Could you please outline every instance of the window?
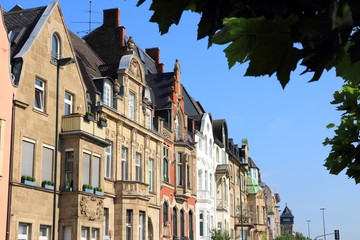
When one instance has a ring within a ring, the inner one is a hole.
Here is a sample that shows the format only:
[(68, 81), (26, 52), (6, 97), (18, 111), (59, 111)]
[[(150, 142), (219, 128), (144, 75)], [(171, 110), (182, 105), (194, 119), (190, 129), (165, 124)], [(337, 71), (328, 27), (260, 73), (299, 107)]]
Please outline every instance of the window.
[(178, 158), (178, 164), (177, 179), (178, 185), (182, 186), (183, 184), (183, 177), (182, 162), (182, 153), (179, 153), (177, 154)]
[(185, 235), (185, 218), (184, 211), (182, 208), (180, 211), (180, 225), (181, 237), (184, 237)]
[(128, 149), (126, 147), (122, 147), (122, 162), (121, 166), (122, 170), (121, 168), (122, 174), (122, 180), (128, 180), (128, 165), (127, 167), (128, 163)]
[(169, 212), (167, 211), (169, 211), (168, 207), (169, 209), (168, 203), (165, 201), (163, 204), (163, 223), (165, 227), (167, 225), (169, 221), (169, 217), (168, 216)]
[(65, 240), (72, 239), (72, 231), (71, 226), (67, 226), (63, 227), (63, 236), (62, 240)]
[(204, 235), (204, 215), (202, 211), (199, 215), (199, 232), (201, 237), (205, 236)]
[(74, 151), (72, 150), (66, 150), (65, 153), (65, 184), (66, 188), (70, 190), (73, 186), (74, 168)]
[(31, 238), (31, 225), (27, 223), (19, 223), (18, 232), (18, 240), (30, 240)]
[(35, 93), (34, 108), (40, 111), (44, 112), (45, 110), (45, 82), (39, 79), (35, 79)]
[(136, 120), (136, 107), (135, 102), (136, 104), (136, 98), (134, 93), (130, 92), (129, 93), (129, 107), (128, 105), (129, 109), (128, 108), (129, 112), (129, 118), (134, 121)]
[(149, 191), (154, 192), (154, 161), (153, 159), (149, 159), (149, 168), (148, 166), (149, 174)]
[(202, 190), (202, 180), (203, 182), (202, 175), (202, 170), (199, 170), (198, 173), (198, 190)]
[(147, 121), (148, 127), (149, 129), (153, 129), (153, 114), (152, 109), (148, 109), (150, 108), (146, 109), (146, 112), (148, 116), (148, 123)]
[(141, 161), (141, 157), (142, 157), (140, 153), (136, 153), (136, 181), (142, 181), (142, 172)]
[(205, 154), (208, 154), (208, 144), (207, 135), (205, 135)]
[(69, 115), (73, 113), (73, 95), (67, 92), (65, 92), (64, 97), (64, 115)]
[(105, 164), (105, 177), (108, 178), (112, 178), (112, 146), (111, 144), (105, 148), (105, 155), (106, 159)]
[(46, 180), (51, 181), (53, 181), (53, 162), (54, 150), (46, 146), (43, 146), (43, 150), (42, 167), (42, 181)]
[(96, 228), (92, 228), (91, 231), (91, 240), (99, 240), (99, 229)]
[(186, 168), (187, 184), (187, 188), (189, 188), (190, 190), (191, 186), (191, 178), (190, 165), (187, 165)]
[(177, 236), (178, 235), (177, 230), (177, 223), (178, 225), (177, 220), (177, 210), (174, 206), (173, 211), (173, 221), (172, 219), (173, 225), (173, 236)]
[(193, 237), (193, 214), (191, 210), (189, 212), (189, 223), (188, 221), (189, 225), (189, 239), (191, 240), (195, 239)]
[(205, 171), (205, 190), (208, 191), (209, 190), (208, 187), (209, 186), (208, 183), (208, 173), (209, 172)]
[(176, 115), (175, 120), (174, 127), (175, 125), (175, 140), (181, 140), (181, 132), (179, 119), (178, 115)]
[(132, 214), (133, 214), (132, 210), (127, 210), (126, 213), (126, 240), (132, 240)]
[(163, 160), (163, 180), (168, 183), (169, 183), (169, 159), (168, 161), (169, 157), (169, 149), (166, 147), (164, 147), (163, 150), (164, 159)]
[(210, 194), (212, 198), (213, 196), (213, 177), (211, 173), (210, 174), (209, 178), (209, 182)]
[(83, 152), (83, 184), (88, 184), (94, 187), (99, 187), (100, 183), (100, 171), (99, 173), (100, 165), (100, 157), (96, 155), (93, 155), (91, 160), (91, 154), (86, 152)]
[(145, 212), (141, 211), (140, 210), (139, 217), (139, 240), (145, 240)]
[(94, 154), (92, 159), (91, 166), (91, 175), (92, 173), (91, 181), (91, 185), (94, 187), (99, 187), (100, 185), (100, 157), (95, 155)]
[(89, 228), (85, 227), (82, 227), (81, 230), (81, 240), (88, 240), (89, 236)]
[(108, 82), (105, 81), (104, 83), (103, 94), (103, 101), (104, 105), (106, 105), (112, 107), (113, 98), (112, 93), (113, 92), (112, 89), (112, 85)]
[(109, 232), (109, 208), (104, 208), (104, 221), (103, 225), (104, 233), (104, 239), (110, 239)]
[(56, 62), (53, 60), (57, 59), (60, 59), (61, 57), (61, 48), (59, 36), (57, 34), (53, 34), (52, 37), (52, 51), (51, 53), (52, 61)]
[(22, 147), (22, 154), (21, 171), (21, 175), (24, 176), (33, 176), (33, 172), (34, 156), (34, 149), (35, 143), (36, 142), (32, 141), (23, 140)]
[(90, 184), (90, 161), (91, 155), (87, 153), (83, 153), (83, 184)]
[(39, 234), (39, 240), (50, 240), (50, 226), (48, 226), (40, 225)]
[(213, 140), (209, 139), (209, 154), (211, 158), (212, 156), (212, 150), (213, 148), (212, 141)]

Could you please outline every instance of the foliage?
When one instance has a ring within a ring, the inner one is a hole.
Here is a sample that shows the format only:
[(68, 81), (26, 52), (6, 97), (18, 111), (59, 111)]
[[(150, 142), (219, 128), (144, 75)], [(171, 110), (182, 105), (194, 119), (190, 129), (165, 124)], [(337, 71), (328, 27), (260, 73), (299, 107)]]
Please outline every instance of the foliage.
[(54, 186), (54, 182), (49, 180), (44, 180), (42, 183), (42, 185), (45, 185)]
[(282, 234), (274, 239), (276, 240), (311, 240), (307, 237), (303, 236), (303, 234), (298, 232), (295, 232), (295, 235), (292, 235), (286, 232), (282, 226), (281, 233)]
[[(357, 120), (360, 116), (360, 111), (357, 106), (357, 94), (359, 87), (360, 77), (360, 2), (353, 0), (306, 1), (232, 0), (215, 1), (201, 0), (151, 0), (150, 10), (154, 13), (149, 21), (157, 23), (161, 34), (167, 33), (172, 24), (179, 24), (183, 11), (190, 11), (202, 15), (198, 24), (198, 40), (207, 37), (209, 42), (209, 47), (213, 44), (227, 45), (224, 50), (230, 68), (237, 64), (249, 63), (244, 76), (262, 76), (275, 74), (283, 89), (289, 83), (291, 73), (301, 65), (305, 70), (300, 74), (312, 73), (311, 81), (318, 81), (325, 70), (336, 69), (336, 75), (344, 79), (345, 85), (342, 91), (336, 92), (333, 104), (339, 104), (338, 110), (345, 111), (341, 119), (341, 123), (335, 131), (335, 135), (332, 139), (326, 138), (324, 145), (330, 145), (332, 149), (324, 164), (332, 174), (337, 174), (346, 168), (346, 173), (350, 178), (354, 178), (356, 183), (360, 183), (360, 166), (358, 140), (359, 134)], [(142, 4), (147, 0), (138, 0), (137, 7)], [(353, 90), (349, 92), (349, 85)], [(329, 127), (336, 127), (332, 123)]]
[[(290, 78), (290, 74), (296, 67), (299, 61), (306, 68), (304, 72), (313, 72), (312, 81), (318, 80), (324, 71), (339, 66), (341, 70), (339, 74), (346, 75), (350, 78), (355, 78), (359, 68), (352, 64), (360, 60), (360, 34), (357, 29), (360, 22), (360, 3), (354, 0), (332, 1), (276, 1), (260, 0), (256, 1), (240, 0), (209, 1), (205, 0), (153, 0), (150, 9), (154, 11), (150, 21), (158, 23), (160, 34), (167, 33), (172, 24), (178, 24), (184, 11), (198, 12), (201, 16), (198, 26), (198, 40), (208, 36), (209, 44), (228, 44), (225, 51), (230, 68), (237, 62), (242, 63), (249, 61), (249, 65), (245, 75), (254, 76), (271, 75), (275, 73), (282, 86), (285, 87)], [(138, 0), (138, 6), (147, 0)], [(344, 71), (350, 68), (353, 72)]]
[(231, 239), (229, 233), (226, 231), (221, 230), (213, 229), (211, 235), (211, 239), (214, 240), (229, 240)]
[(95, 191), (102, 192), (102, 188), (100, 187), (94, 187), (93, 190)]
[(91, 185), (87, 184), (83, 184), (83, 189), (93, 189), (93, 187)]
[[(360, 144), (359, 146), (360, 123), (359, 119), (360, 115), (360, 106), (358, 105), (360, 98), (360, 93), (359, 84), (349, 82), (344, 84), (342, 90), (334, 92), (334, 99), (331, 103), (337, 106), (337, 110), (342, 111), (342, 113), (340, 124), (335, 131), (335, 136), (332, 138), (325, 138), (324, 145), (331, 145), (331, 150), (326, 160), (324, 165), (329, 170), (331, 174), (338, 174), (346, 168), (347, 168), (346, 173), (349, 177), (354, 179), (356, 183), (360, 183)], [(330, 129), (335, 127), (334, 123), (327, 125)]]
[(22, 175), (21, 180), (27, 180), (28, 181), (35, 182), (36, 179), (34, 177), (30, 176), (23, 176)]

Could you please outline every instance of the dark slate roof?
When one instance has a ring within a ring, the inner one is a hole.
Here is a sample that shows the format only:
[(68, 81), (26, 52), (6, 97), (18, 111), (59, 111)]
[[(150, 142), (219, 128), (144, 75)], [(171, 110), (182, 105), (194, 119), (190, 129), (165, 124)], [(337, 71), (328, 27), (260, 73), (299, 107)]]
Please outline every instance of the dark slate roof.
[(186, 114), (190, 116), (194, 116), (195, 119), (196, 117), (196, 116), (204, 114), (205, 112), (200, 103), (196, 101), (191, 96), (183, 85), (182, 86), (182, 93), (184, 101), (184, 105)]
[(290, 218), (294, 218), (294, 217), (290, 209), (286, 206), (282, 213), (280, 217), (283, 218), (283, 217)]
[(79, 66), (81, 73), (90, 95), (91, 100), (94, 104), (96, 101), (95, 94), (99, 92), (92, 79), (95, 77), (101, 77), (101, 73), (99, 69), (103, 62), (90, 47), (85, 41), (69, 30), (68, 29), (70, 37), (76, 56), (77, 62)]
[(172, 84), (174, 80), (174, 73), (172, 72), (167, 72), (169, 73), (155, 74), (150, 74), (146, 75), (146, 79), (149, 85), (153, 91), (155, 95), (155, 98), (157, 109), (161, 110), (164, 109), (170, 109), (171, 105), (170, 96), (173, 90), (172, 88)]
[(248, 162), (249, 168), (255, 168), (259, 169), (255, 163), (250, 156), (249, 158), (248, 156)]
[[(220, 143), (221, 143), (221, 146), (223, 142), (222, 129), (223, 125), (225, 129), (225, 138), (228, 138), (227, 137), (227, 126), (226, 121), (225, 119), (221, 119), (219, 120), (213, 120), (212, 124), (213, 128), (213, 131), (215, 142)], [(225, 144), (226, 144), (228, 140), (226, 139), (225, 140)], [(228, 146), (223, 146), (226, 147)]]
[(4, 20), (5, 25), (8, 33), (13, 32), (10, 34), (11, 48), (11, 58), (13, 58), (21, 49), (30, 35), (41, 16), (46, 8), (46, 6), (38, 7), (37, 8), (23, 9), (19, 6), (17, 4), (14, 8), (7, 12), (3, 12)]

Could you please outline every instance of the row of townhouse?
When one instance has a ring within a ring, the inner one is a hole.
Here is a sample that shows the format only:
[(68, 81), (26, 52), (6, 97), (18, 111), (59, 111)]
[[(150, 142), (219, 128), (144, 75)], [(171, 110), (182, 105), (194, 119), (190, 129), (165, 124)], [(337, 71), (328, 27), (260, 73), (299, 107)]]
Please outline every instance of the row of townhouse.
[(214, 120), (209, 112), (205, 111), (201, 104), (192, 98), (181, 83), (180, 64), (176, 59), (173, 71), (165, 72), (161, 62), (159, 48), (141, 49), (125, 32), (125, 28), (120, 25), (120, 9), (104, 10), (103, 24), (81, 39), (67, 28), (58, 1), (45, 6), (23, 9), (17, 5), (9, 11), (1, 10), (0, 41), (1, 84), (0, 129), (0, 239), (77, 239), (81, 240), (106, 239), (210, 239), (214, 229), (228, 232), (232, 238), (245, 240), (274, 239), (280, 232), (278, 209), (279, 196), (261, 181), (259, 169), (249, 156), (247, 139), (238, 146), (228, 135), (226, 119)]

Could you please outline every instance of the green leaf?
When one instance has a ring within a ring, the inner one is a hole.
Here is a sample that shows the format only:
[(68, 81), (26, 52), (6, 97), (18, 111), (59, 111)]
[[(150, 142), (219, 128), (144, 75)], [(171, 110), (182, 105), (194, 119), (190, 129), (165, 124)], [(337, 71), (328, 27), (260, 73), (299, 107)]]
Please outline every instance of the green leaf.
[(153, 0), (152, 5), (151, 3), (150, 10), (154, 10), (154, 13), (150, 19), (151, 22), (155, 22), (158, 23), (160, 33), (163, 34), (167, 33), (169, 29), (172, 24), (178, 24), (181, 18), (181, 16), (184, 10), (186, 10), (190, 3), (190, 0)]

